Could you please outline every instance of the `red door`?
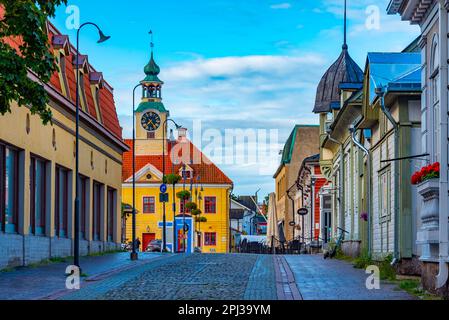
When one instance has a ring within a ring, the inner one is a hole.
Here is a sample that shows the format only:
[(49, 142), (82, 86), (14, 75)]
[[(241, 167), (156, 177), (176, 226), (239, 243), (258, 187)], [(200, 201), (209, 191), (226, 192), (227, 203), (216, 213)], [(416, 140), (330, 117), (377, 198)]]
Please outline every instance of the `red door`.
[(147, 248), (151, 241), (155, 240), (155, 234), (153, 233), (144, 233), (142, 236), (142, 248), (143, 252), (145, 252)]

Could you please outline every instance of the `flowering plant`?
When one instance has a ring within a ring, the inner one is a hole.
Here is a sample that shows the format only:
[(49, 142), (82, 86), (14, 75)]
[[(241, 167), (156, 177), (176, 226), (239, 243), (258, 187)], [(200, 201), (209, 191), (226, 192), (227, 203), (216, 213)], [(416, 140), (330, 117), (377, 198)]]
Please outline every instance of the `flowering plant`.
[(365, 212), (360, 215), (360, 219), (364, 221), (368, 221), (368, 213)]
[(440, 164), (441, 163), (437, 162), (433, 164), (425, 167), (424, 167), (419, 171), (413, 174), (412, 179), (411, 178), (412, 185), (417, 185), (428, 180), (441, 177), (440, 176)]

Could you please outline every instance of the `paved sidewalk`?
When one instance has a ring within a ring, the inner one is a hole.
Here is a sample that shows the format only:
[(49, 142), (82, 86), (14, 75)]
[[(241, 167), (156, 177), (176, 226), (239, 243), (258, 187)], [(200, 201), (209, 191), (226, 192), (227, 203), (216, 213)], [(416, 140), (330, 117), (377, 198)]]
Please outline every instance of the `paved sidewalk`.
[(412, 300), (416, 298), (403, 291), (398, 290), (395, 285), (389, 284), (382, 282), (380, 290), (368, 290), (365, 284), (368, 276), (364, 270), (355, 269), (350, 263), (337, 260), (324, 260), (322, 255), (297, 255), (285, 257), (295, 277), (297, 286), (304, 300)]
[[(65, 290), (65, 286), (66, 278), (65, 273), (66, 267), (73, 262), (69, 260), (65, 263), (54, 263), (37, 267), (30, 267), (18, 268), (10, 272), (0, 272), (0, 300), (35, 300), (44, 299)], [(115, 272), (143, 264), (162, 256), (157, 253), (139, 253), (139, 262), (131, 261), (127, 252), (91, 257), (84, 257), (80, 259), (83, 274), (88, 275), (81, 282), (86, 283), (109, 273)]]

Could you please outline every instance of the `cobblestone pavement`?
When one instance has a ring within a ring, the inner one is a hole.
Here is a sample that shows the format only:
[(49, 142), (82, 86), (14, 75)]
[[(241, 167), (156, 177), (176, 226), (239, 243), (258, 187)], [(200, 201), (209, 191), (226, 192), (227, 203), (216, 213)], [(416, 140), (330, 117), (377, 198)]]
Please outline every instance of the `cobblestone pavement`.
[[(251, 290), (255, 293), (254, 299), (261, 288), (255, 284), (253, 271), (255, 266), (260, 267), (255, 263), (262, 257), (254, 255), (190, 255), (179, 261), (174, 261), (144, 272), (133, 280), (97, 298), (99, 299), (118, 300), (125, 299), (148, 300), (243, 300), (246, 292), (248, 300), (252, 298)], [(262, 281), (270, 281), (268, 272), (267, 278)], [(251, 289), (247, 292), (249, 282)], [(269, 264), (273, 261), (265, 261)]]
[(298, 288), (304, 300), (410, 300), (415, 298), (404, 292), (397, 289), (396, 285), (381, 283), (381, 290), (367, 290), (365, 284), (367, 277), (364, 270), (355, 269), (351, 264), (336, 260), (324, 260), (321, 255), (299, 255), (297, 256), (287, 256), (285, 257), (295, 277)]
[[(65, 289), (65, 284), (66, 278), (65, 273), (66, 267), (72, 262), (68, 260), (64, 263), (53, 263), (46, 265), (32, 267), (18, 268), (12, 271), (0, 272), (0, 300), (34, 300), (43, 299)], [(82, 268), (82, 272), (88, 277), (83, 280), (85, 282), (105, 274), (128, 268), (145, 263), (161, 256), (160, 254), (141, 253), (138, 262), (130, 261), (128, 252), (121, 253), (107, 254), (103, 256), (87, 257), (80, 258), (80, 264)]]

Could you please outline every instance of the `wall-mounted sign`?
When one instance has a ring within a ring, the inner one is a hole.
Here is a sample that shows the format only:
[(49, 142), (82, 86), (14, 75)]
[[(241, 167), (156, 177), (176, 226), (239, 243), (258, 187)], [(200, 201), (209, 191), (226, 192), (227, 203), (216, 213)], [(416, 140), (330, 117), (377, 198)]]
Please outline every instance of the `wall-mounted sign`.
[(290, 227), (293, 227), (297, 224), (293, 221), (291, 221), (289, 224)]
[(303, 216), (307, 215), (308, 213), (308, 209), (306, 208), (302, 208), (297, 211), (298, 215)]

